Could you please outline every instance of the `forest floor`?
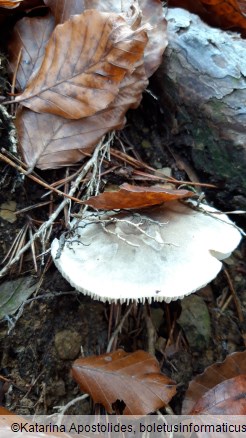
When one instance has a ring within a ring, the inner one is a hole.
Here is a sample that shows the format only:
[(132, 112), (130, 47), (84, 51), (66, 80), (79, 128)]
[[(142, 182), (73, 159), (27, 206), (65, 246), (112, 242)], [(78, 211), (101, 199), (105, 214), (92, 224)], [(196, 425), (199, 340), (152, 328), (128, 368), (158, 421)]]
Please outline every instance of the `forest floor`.
[[(15, 264), (3, 279), (2, 283), (9, 281), (9, 288), (17, 277), (32, 276), (35, 282), (39, 284), (36, 291), (16, 313), (3, 318), (0, 323), (0, 401), (7, 408), (19, 414), (51, 414), (80, 395), (77, 384), (73, 381), (70, 372), (73, 360), (82, 354), (86, 356), (105, 352), (111, 332), (126, 310), (126, 306), (104, 304), (75, 291), (63, 278), (52, 263), (46, 263), (46, 272), (41, 268), (39, 259), (37, 263), (38, 272), (34, 270), (32, 252), (28, 251), (24, 256), (21, 263)], [(136, 304), (125, 323), (115, 346), (129, 351), (154, 349), (161, 366), (162, 371), (178, 383), (178, 393), (170, 404), (174, 412), (180, 414), (182, 398), (190, 380), (208, 366), (218, 361), (223, 361), (229, 353), (244, 350), (246, 341), (246, 325), (243, 317), (246, 313), (246, 256), (246, 246), (244, 241), (229, 259), (224, 262), (224, 268), (214, 281), (188, 299), (180, 300), (170, 303), (153, 303), (149, 309), (151, 318), (156, 332), (150, 340), (146, 326), (145, 304)], [(182, 180), (189, 178), (182, 167), (176, 162), (169, 149), (165, 147), (165, 133), (160, 132), (157, 114), (149, 105), (149, 96), (146, 96), (138, 110), (130, 114), (126, 128), (120, 135), (128, 154), (158, 169), (169, 168), (175, 178)], [(1, 183), (0, 204), (10, 202), (15, 211), (37, 204), (45, 192), (43, 188), (27, 178), (23, 179), (18, 173), (4, 163), (0, 163), (1, 169)], [(2, 261), (20, 230), (27, 224), (32, 224), (33, 232), (47, 217), (50, 207), (45, 206), (14, 216), (10, 214), (10, 218), (0, 218), (0, 253)], [(209, 313), (208, 330), (206, 334), (201, 334), (199, 327), (201, 316), (198, 312), (192, 313), (192, 324), (188, 321), (180, 323), (179, 317), (186, 304), (190, 306), (197, 297), (204, 303)], [(94, 412), (90, 400), (86, 399), (72, 405), (67, 413), (74, 414), (85, 414)], [(39, 172), (50, 183), (64, 176), (64, 170)], [(61, 234), (64, 219), (60, 216), (53, 230), (53, 236)], [(111, 175), (111, 183), (120, 184), (119, 176)], [(211, 189), (207, 195), (216, 208), (216, 200), (211, 194)], [(60, 199), (54, 199), (54, 204), (58, 203)], [(187, 164), (190, 157), (185, 157)], [(114, 146), (120, 148), (119, 143)]]

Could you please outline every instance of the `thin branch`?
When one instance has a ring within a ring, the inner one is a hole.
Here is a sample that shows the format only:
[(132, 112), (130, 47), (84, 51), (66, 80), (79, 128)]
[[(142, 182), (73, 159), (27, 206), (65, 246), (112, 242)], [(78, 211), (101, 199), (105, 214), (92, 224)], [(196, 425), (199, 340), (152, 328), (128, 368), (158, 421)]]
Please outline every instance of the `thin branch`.
[(72, 200), (80, 204), (83, 204), (83, 201), (79, 200), (79, 199), (69, 195), (55, 188), (44, 182), (38, 178), (29, 173), (29, 172), (19, 165), (15, 164), (12, 160), (1, 153), (0, 154), (0, 159), (1, 159), (16, 169), (20, 172), (34, 181), (40, 185), (51, 191), (56, 193), (59, 195), (66, 197), (70, 200)]
[(111, 336), (111, 337), (108, 344), (106, 352), (109, 353), (111, 350), (113, 344), (118, 335), (121, 331), (123, 326), (126, 319), (130, 313), (132, 309), (135, 305), (135, 303), (132, 303), (128, 308)]
[(178, 201), (196, 211), (200, 212), (217, 220), (233, 227), (237, 229), (241, 234), (241, 235), (245, 237), (246, 235), (246, 234), (243, 229), (238, 226), (234, 223), (233, 222), (229, 222), (218, 216), (225, 214), (224, 212), (219, 212), (215, 210), (216, 211), (210, 211), (206, 210), (199, 205), (199, 199), (197, 200), (197, 204), (194, 203), (190, 200), (185, 200), (181, 199)]
[[(144, 235), (148, 238), (152, 240), (161, 245), (170, 245), (178, 247), (179, 245), (172, 242), (166, 242), (157, 238), (156, 236), (153, 236), (146, 232), (143, 227), (146, 223), (150, 223), (156, 225), (160, 227), (167, 225), (164, 221), (163, 223), (149, 218), (143, 217), (138, 212), (132, 215), (133, 219), (119, 219), (116, 217), (102, 218), (95, 213), (89, 217), (90, 222), (84, 225), (84, 227), (89, 226), (91, 224), (100, 224), (103, 228), (103, 230), (107, 233), (115, 236), (129, 245), (135, 247), (141, 246), (132, 242), (125, 238), (121, 235), (115, 231), (113, 231), (107, 228), (108, 225), (122, 223), (131, 226)], [(81, 217), (81, 214), (74, 214), (73, 217)], [(137, 219), (139, 221), (137, 223), (133, 222), (134, 219)], [(83, 227), (81, 224), (80, 227)]]
[(51, 204), (51, 201), (45, 201), (47, 202), (43, 202), (33, 205), (29, 206), (20, 210), (14, 212), (15, 215), (17, 215), (25, 213), (31, 210), (31, 211), (37, 208), (40, 208), (47, 205)]
[(62, 420), (65, 413), (69, 408), (78, 402), (82, 401), (89, 397), (89, 394), (83, 394), (83, 395), (76, 398), (75, 398), (69, 402), (64, 406), (54, 406), (53, 409), (57, 409), (59, 410), (58, 415), (59, 413), (59, 418), (57, 423), (55, 424), (60, 425), (62, 424)]
[[(188, 181), (178, 180), (172, 177), (163, 176), (163, 173), (155, 169), (141, 161), (138, 160), (123, 152), (116, 150), (118, 149), (111, 148), (111, 155), (116, 158), (120, 160), (125, 162), (135, 168), (132, 172), (133, 177), (135, 175), (141, 176), (146, 178), (147, 177), (152, 180), (169, 182), (173, 184), (177, 184), (179, 185), (183, 184), (192, 186), (197, 187), (195, 186), (201, 187), (218, 188), (212, 184), (201, 183)], [(137, 170), (143, 168), (149, 171), (155, 174), (148, 174), (140, 170)]]
[(228, 284), (229, 288), (234, 300), (235, 305), (237, 310), (238, 316), (239, 321), (242, 323), (244, 322), (244, 316), (242, 310), (240, 301), (237, 295), (236, 291), (234, 287), (230, 276), (229, 273), (225, 267), (224, 268), (224, 272), (227, 279)]
[[(21, 62), (22, 52), (22, 48), (21, 48), (18, 55), (17, 60), (15, 71), (14, 70), (13, 78), (11, 86), (11, 93), (13, 96), (14, 98), (14, 94), (16, 83), (17, 73), (19, 68), (20, 60)], [(13, 113), (13, 111), (11, 108), (11, 112)]]

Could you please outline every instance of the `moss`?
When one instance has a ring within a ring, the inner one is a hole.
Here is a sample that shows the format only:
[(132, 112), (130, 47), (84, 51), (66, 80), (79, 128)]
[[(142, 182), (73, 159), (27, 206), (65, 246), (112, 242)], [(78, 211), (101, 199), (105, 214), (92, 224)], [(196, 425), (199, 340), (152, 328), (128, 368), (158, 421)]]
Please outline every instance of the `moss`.
[(219, 122), (226, 122), (226, 119), (224, 115), (225, 103), (218, 99), (214, 98), (212, 98), (206, 106), (206, 110), (208, 111), (208, 110), (213, 113), (213, 117), (215, 117), (218, 121)]
[[(218, 181), (223, 182), (225, 188), (231, 193), (230, 197), (233, 208), (244, 208), (244, 195), (246, 191), (245, 156), (244, 157), (245, 151), (242, 147), (233, 147), (229, 141), (224, 140), (215, 137), (215, 131), (210, 129), (206, 124), (202, 125), (198, 122), (194, 127), (192, 133), (194, 137), (194, 146), (192, 149), (192, 158), (196, 169), (201, 171), (206, 174), (210, 175), (211, 181), (218, 182)], [(238, 196), (239, 194), (242, 194), (239, 200)], [(235, 204), (233, 199), (235, 196)]]

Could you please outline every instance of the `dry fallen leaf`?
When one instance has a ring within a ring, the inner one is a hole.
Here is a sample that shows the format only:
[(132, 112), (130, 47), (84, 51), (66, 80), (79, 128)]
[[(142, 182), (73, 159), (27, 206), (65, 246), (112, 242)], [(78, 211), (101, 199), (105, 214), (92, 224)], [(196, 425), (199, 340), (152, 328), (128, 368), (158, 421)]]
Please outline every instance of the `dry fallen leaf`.
[(0, 7), (6, 8), (8, 9), (12, 9), (18, 7), (23, 0), (0, 0)]
[(49, 7), (55, 19), (56, 24), (60, 24), (63, 23), (69, 19), (72, 15), (81, 14), (86, 9), (95, 9), (92, 0), (91, 5), (92, 6), (86, 7), (86, 0), (68, 0), (70, 1), (64, 0), (44, 0), (45, 5)]
[(202, 398), (198, 400), (195, 406), (189, 414), (194, 415), (246, 415), (246, 374), (244, 374), (227, 380), (217, 385), (204, 394)]
[(238, 0), (238, 4), (242, 13), (245, 14), (246, 14), (246, 4), (245, 0)]
[[(26, 109), (18, 109), (16, 125), (19, 139), (19, 145), (24, 159), (30, 167), (36, 166), (43, 169), (70, 165), (79, 161), (83, 158), (85, 153), (91, 152), (102, 136), (107, 132), (114, 129), (121, 129), (125, 123), (125, 113), (130, 108), (135, 108), (139, 105), (142, 95), (142, 91), (146, 88), (148, 83), (143, 66), (143, 62), (149, 73), (149, 68), (155, 69), (160, 60), (165, 45), (157, 41), (163, 36), (165, 22), (159, 0), (142, 0), (142, 6), (149, 14), (145, 20), (150, 19), (154, 33), (149, 34), (150, 39), (158, 49), (154, 57), (155, 48), (148, 50), (143, 61), (143, 57), (132, 64), (132, 71), (126, 74), (118, 86), (119, 91), (114, 100), (104, 109), (90, 116), (75, 120), (66, 120), (62, 117), (45, 113), (39, 115)], [(22, 89), (29, 83), (34, 81), (41, 63), (48, 37), (52, 31), (53, 23), (49, 16), (45, 18), (35, 19), (26, 18), (17, 23), (10, 45), (10, 60), (12, 73), (17, 69), (17, 87)], [(67, 18), (70, 14), (79, 12), (88, 5), (88, 1), (55, 2), (47, 1), (53, 12), (61, 19)], [(102, 10), (106, 10), (111, 6), (114, 11), (120, 10), (119, 2), (104, 2), (95, 0), (91, 3), (94, 7), (98, 6)], [(152, 55), (151, 65), (147, 68), (148, 53)], [(129, 25), (132, 24), (133, 19), (131, 14), (125, 15), (129, 20)], [(128, 8), (133, 1), (129, 0), (124, 6)], [(138, 8), (133, 16), (138, 17)], [(21, 51), (20, 62), (17, 62)], [(33, 134), (38, 131), (39, 135)], [(152, 9), (152, 16), (149, 15)], [(93, 89), (88, 91), (93, 93)]]
[[(160, 65), (162, 60), (162, 56), (167, 45), (167, 23), (164, 16), (163, 7), (161, 0), (139, 0), (139, 4), (142, 14), (141, 25), (149, 24), (151, 27), (148, 31), (148, 42), (144, 52), (144, 64), (147, 77), (150, 77)], [(112, 11), (118, 13), (125, 13), (127, 18), (127, 14), (131, 7), (135, 2), (132, 0), (126, 0), (123, 2), (120, 0), (84, 0), (85, 8), (94, 8), (103, 11)], [(129, 25), (132, 19), (129, 16)]]
[(50, 13), (47, 17), (26, 17), (18, 21), (12, 32), (10, 41), (8, 46), (9, 56), (9, 65), (12, 75), (17, 69), (16, 82), (16, 86), (19, 91), (24, 90), (32, 74), (40, 68), (43, 58), (46, 46), (54, 28), (54, 19)]
[(176, 384), (166, 376), (160, 373), (160, 368), (156, 358), (146, 352), (139, 350), (132, 353), (127, 353), (122, 350), (114, 351), (116, 352), (78, 359), (74, 363), (72, 367), (72, 376), (79, 385), (81, 390), (90, 394), (93, 399), (94, 403), (102, 403), (109, 414), (113, 412), (112, 404), (121, 399), (125, 404), (124, 415), (145, 415), (155, 411), (167, 405), (176, 392)]
[(120, 190), (116, 191), (104, 192), (96, 196), (91, 197), (84, 203), (96, 209), (112, 210), (119, 209), (137, 209), (156, 205), (170, 201), (194, 196), (193, 192), (186, 190), (178, 190), (166, 189), (161, 186), (153, 186), (149, 187), (139, 186), (135, 186), (125, 183), (120, 186)]
[[(144, 56), (145, 68), (147, 77), (151, 76), (161, 63), (162, 55), (167, 45), (167, 40), (166, 21), (164, 17), (163, 8), (161, 0), (139, 0), (139, 4), (142, 14), (141, 24), (143, 25), (148, 23), (151, 27), (148, 31), (148, 36), (149, 40), (145, 49)], [(137, 4), (132, 0), (126, 0), (123, 2), (120, 0), (71, 0), (68, 2), (65, 0), (44, 0), (45, 4), (49, 6), (55, 18), (57, 24), (66, 21), (71, 15), (80, 14), (86, 9), (96, 9), (103, 12), (114, 12), (118, 14), (122, 14), (126, 20), (129, 19), (129, 24), (131, 24), (131, 17), (129, 16), (129, 12), (132, 5)]]
[(121, 129), (125, 123), (125, 114), (128, 108), (133, 108), (138, 105), (141, 99), (143, 90), (147, 84), (147, 80), (142, 62), (140, 66), (135, 69), (134, 74), (126, 76), (120, 85), (120, 91), (114, 102), (106, 109), (92, 116), (78, 120), (69, 120), (58, 116), (46, 114), (38, 114), (27, 109), (19, 109), (17, 113), (16, 124), (19, 140), (19, 146), (24, 159), (29, 167), (37, 166), (42, 169), (55, 168), (66, 165), (70, 165), (79, 161), (83, 158), (85, 152), (91, 152), (93, 148), (104, 134), (113, 129)]
[[(235, 353), (228, 356), (223, 363), (216, 363), (208, 367), (203, 374), (196, 376), (190, 383), (183, 402), (182, 410), (182, 414), (188, 414), (196, 409), (200, 406), (203, 408), (209, 409), (215, 401), (215, 397), (219, 396), (217, 401), (221, 401), (220, 397), (221, 391), (224, 392), (225, 400), (229, 399), (229, 405), (225, 404), (225, 406), (217, 406), (218, 410), (222, 409), (230, 408), (230, 403), (233, 403), (235, 411), (231, 410), (229, 413), (233, 415), (234, 411), (236, 415), (240, 413), (236, 412), (237, 407), (233, 398), (235, 394), (231, 392), (231, 388), (235, 387), (238, 400), (240, 400), (240, 393), (242, 385), (244, 389), (244, 402), (239, 401), (239, 407), (241, 408), (245, 402), (246, 384), (245, 378), (234, 381), (233, 380), (239, 376), (246, 374), (246, 351)], [(210, 414), (211, 413), (217, 414), (212, 406)], [(246, 409), (246, 404), (244, 404), (244, 408)], [(200, 404), (199, 400), (201, 400), (201, 406)]]
[(164, 17), (163, 10), (163, 6), (161, 0), (141, 0), (140, 4), (142, 9), (143, 17), (142, 22), (143, 24), (148, 23), (153, 27), (148, 33), (149, 40), (144, 53), (144, 59), (145, 69), (147, 77), (150, 77), (158, 68), (162, 61), (162, 56), (166, 47), (168, 43), (167, 32), (167, 23)]
[(71, 119), (77, 119), (90, 116), (107, 107), (116, 97), (119, 91), (119, 85), (127, 74), (133, 72), (136, 62), (141, 60), (147, 41), (146, 31), (142, 29), (134, 31), (128, 26), (123, 18), (115, 14), (101, 13), (95, 10), (87, 10), (83, 14), (74, 16), (62, 25), (57, 26), (47, 46), (45, 56), (38, 72), (31, 80), (23, 94), (17, 97), (17, 101), (37, 112), (47, 112)]

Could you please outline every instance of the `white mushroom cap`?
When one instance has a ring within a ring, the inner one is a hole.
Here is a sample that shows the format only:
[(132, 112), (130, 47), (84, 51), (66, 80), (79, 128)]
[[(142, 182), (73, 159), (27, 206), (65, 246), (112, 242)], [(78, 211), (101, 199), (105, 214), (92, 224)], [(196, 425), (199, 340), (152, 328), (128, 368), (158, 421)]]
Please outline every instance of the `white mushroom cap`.
[[(117, 214), (112, 212), (90, 215), (80, 222), (73, 238), (67, 242), (58, 258), (59, 242), (56, 238), (52, 243), (51, 251), (55, 264), (62, 274), (76, 289), (97, 299), (112, 302), (118, 300), (122, 302), (152, 300), (169, 302), (185, 296), (201, 288), (214, 279), (220, 270), (222, 265), (219, 261), (229, 256), (239, 243), (242, 235), (225, 214), (211, 214), (218, 211), (203, 204), (199, 206), (206, 212), (197, 211), (182, 203), (175, 201), (134, 214), (130, 212)], [(98, 222), (100, 218), (108, 219), (112, 217), (113, 222), (104, 226)]]

